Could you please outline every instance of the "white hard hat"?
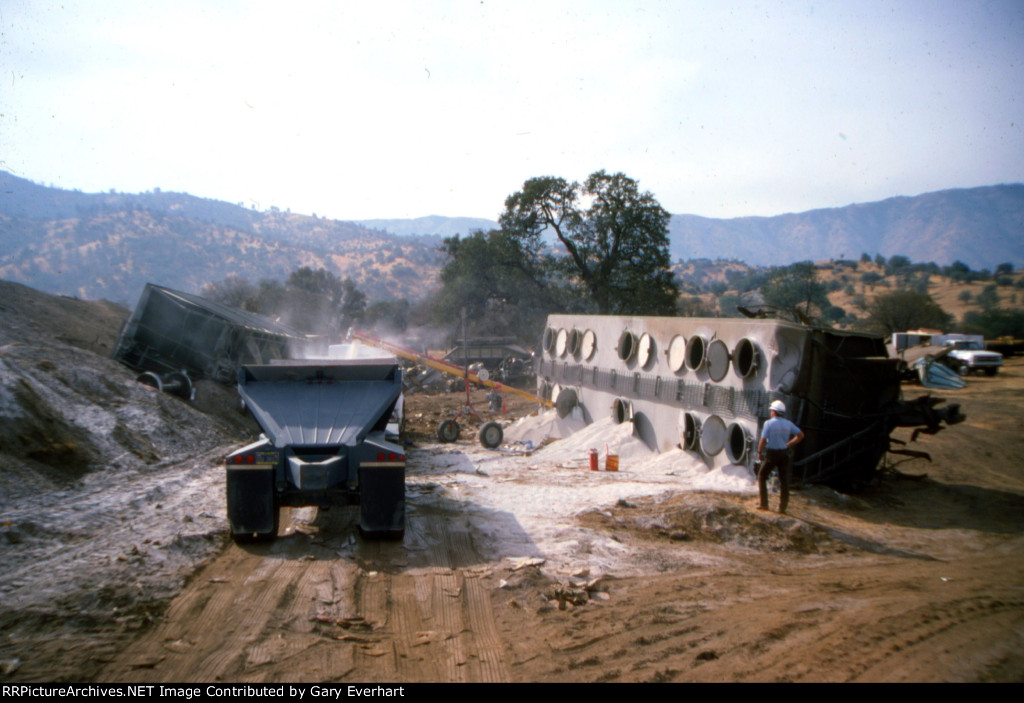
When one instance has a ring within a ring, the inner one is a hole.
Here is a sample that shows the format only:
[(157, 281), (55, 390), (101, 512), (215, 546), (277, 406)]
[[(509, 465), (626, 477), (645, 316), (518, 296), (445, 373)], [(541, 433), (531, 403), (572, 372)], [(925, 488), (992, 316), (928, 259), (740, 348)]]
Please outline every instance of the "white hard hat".
[(774, 400), (770, 405), (770, 410), (781, 414), (785, 414), (786, 410), (785, 404), (780, 400)]

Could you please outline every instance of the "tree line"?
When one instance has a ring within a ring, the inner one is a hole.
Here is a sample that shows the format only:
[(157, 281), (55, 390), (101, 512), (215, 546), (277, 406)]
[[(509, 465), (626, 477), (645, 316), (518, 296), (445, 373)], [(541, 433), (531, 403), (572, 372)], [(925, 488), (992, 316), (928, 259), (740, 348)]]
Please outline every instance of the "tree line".
[[(999, 309), (997, 286), (1023, 285), (1024, 279), (1015, 279), (1013, 265), (1007, 261), (991, 271), (973, 271), (959, 260), (948, 267), (911, 262), (906, 256), (861, 255), (860, 260), (835, 260), (833, 268), (843, 271), (826, 283), (819, 276), (819, 267), (809, 261), (774, 267), (738, 267), (725, 272), (725, 279), (697, 285), (674, 274), (669, 254), (668, 212), (631, 177), (600, 170), (580, 182), (549, 176), (529, 179), (507, 199), (496, 229), (446, 238), (439, 249), (445, 258), (435, 292), (416, 305), (404, 299), (370, 303), (350, 278), (340, 279), (323, 269), (298, 268), (283, 282), (266, 279), (255, 284), (234, 277), (207, 286), (202, 293), (225, 304), (276, 317), (303, 331), (323, 333), (342, 332), (350, 326), (383, 327), (401, 333), (410, 326), (430, 324), (454, 330), (464, 314), (472, 336), (513, 336), (531, 345), (538, 337), (549, 313), (649, 315), (738, 316), (752, 309), (815, 324), (851, 328), (882, 334), (920, 327), (951, 329), (958, 324), (928, 293), (930, 276), (945, 276), (956, 282), (994, 281), (975, 301), (982, 310), (970, 313), (958, 325), (987, 334), (1024, 334), (1022, 315)], [(831, 303), (828, 294), (844, 289), (856, 309), (845, 310)], [(854, 286), (867, 290), (883, 289), (869, 299)]]
[(321, 334), (336, 334), (363, 321), (366, 308), (366, 297), (356, 286), (351, 278), (341, 279), (322, 268), (314, 270), (309, 267), (301, 267), (290, 274), (284, 282), (272, 279), (264, 279), (255, 284), (243, 278), (229, 277), (220, 282), (207, 284), (201, 292), (204, 297), (229, 306), (274, 318), (302, 332)]

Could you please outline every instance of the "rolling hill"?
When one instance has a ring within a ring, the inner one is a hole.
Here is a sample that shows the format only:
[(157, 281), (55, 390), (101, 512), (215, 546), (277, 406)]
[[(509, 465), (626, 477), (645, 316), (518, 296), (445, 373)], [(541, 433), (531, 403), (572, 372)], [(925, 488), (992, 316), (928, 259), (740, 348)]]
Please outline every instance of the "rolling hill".
[(781, 265), (800, 260), (855, 259), (863, 253), (907, 256), (910, 260), (948, 265), (959, 259), (974, 269), (992, 269), (1006, 260), (1018, 264), (1024, 259), (1024, 183), (942, 191), (836, 208), (767, 217), (712, 219), (689, 215), (674, 215), (670, 224), (672, 259), (734, 259), (752, 265)]
[[(418, 301), (435, 289), (442, 258), (438, 249), (444, 237), (497, 226), (490, 220), (433, 216), (402, 220), (341, 221), (271, 209), (265, 212), (182, 193), (156, 191), (138, 194), (77, 192), (42, 186), (0, 170), (0, 277), (53, 293), (132, 304), (147, 281), (197, 293), (204, 284), (233, 276), (256, 281), (265, 278), (282, 279), (299, 267), (324, 268), (342, 278), (351, 277), (371, 301), (401, 298)], [(754, 265), (781, 265), (795, 261), (855, 258), (862, 253), (906, 256), (915, 261), (949, 264), (958, 259), (979, 270), (1007, 261), (1019, 266), (1024, 259), (1024, 183), (956, 190), (779, 216), (716, 219), (673, 214), (670, 225), (672, 259), (727, 259)]]

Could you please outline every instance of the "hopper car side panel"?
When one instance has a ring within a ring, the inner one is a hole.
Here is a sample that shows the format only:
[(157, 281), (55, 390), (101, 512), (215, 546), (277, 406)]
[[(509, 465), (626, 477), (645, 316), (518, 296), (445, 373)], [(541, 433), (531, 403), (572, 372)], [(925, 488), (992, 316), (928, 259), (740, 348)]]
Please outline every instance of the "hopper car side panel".
[(538, 377), (539, 393), (560, 406), (575, 406), (588, 423), (611, 416), (613, 422), (632, 422), (635, 434), (658, 452), (681, 450), (709, 469), (738, 466), (754, 470), (755, 446), (772, 400), (785, 401), (789, 418), (805, 431), (806, 440), (794, 448), (794, 478), (808, 482), (842, 483), (873, 471), (889, 444), (889, 435), (893, 427), (925, 425), (929, 433), (939, 430), (942, 421), (952, 424), (963, 419), (955, 405), (936, 411), (935, 402), (913, 405), (901, 401), (898, 362), (887, 357), (883, 340), (874, 336), (811, 327), (777, 320), (677, 318), (625, 316), (549, 315), (542, 341)]
[(291, 347), (305, 343), (304, 337), (298, 332), (264, 316), (228, 307), (200, 297), (147, 283), (133, 313), (122, 328), (112, 357), (134, 369), (162, 374), (183, 370), (195, 378), (207, 378), (224, 383), (233, 383), (240, 364), (263, 363), (275, 358), (287, 358)]

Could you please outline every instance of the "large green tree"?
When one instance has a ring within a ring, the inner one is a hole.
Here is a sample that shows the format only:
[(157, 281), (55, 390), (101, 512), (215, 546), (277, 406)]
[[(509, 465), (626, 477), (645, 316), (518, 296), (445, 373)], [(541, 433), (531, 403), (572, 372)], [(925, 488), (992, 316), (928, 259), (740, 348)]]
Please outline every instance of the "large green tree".
[(531, 340), (539, 333), (547, 314), (559, 308), (563, 293), (559, 285), (550, 278), (550, 260), (537, 249), (527, 248), (522, 241), (505, 232), (494, 230), (486, 233), (478, 231), (466, 237), (455, 236), (445, 239), (442, 250), (447, 259), (440, 275), (442, 287), (435, 298), (433, 307), (435, 318), (440, 322), (450, 322), (460, 319), (461, 311), (465, 309), (474, 334), (514, 336)]
[(604, 314), (673, 315), (679, 291), (670, 268), (668, 225), (670, 217), (650, 192), (641, 192), (636, 181), (621, 173), (609, 174), (602, 170), (591, 174), (583, 184), (549, 176), (530, 179), (506, 200), (505, 209), (499, 220), (502, 233), (512, 238), (523, 251), (538, 253), (546, 248), (545, 235), (557, 239), (556, 253), (549, 262), (555, 274), (579, 293), (580, 308)]
[(928, 294), (910, 289), (900, 289), (876, 297), (867, 308), (867, 328), (879, 334), (885, 334), (922, 328), (947, 329), (952, 325), (953, 317), (944, 311)]

